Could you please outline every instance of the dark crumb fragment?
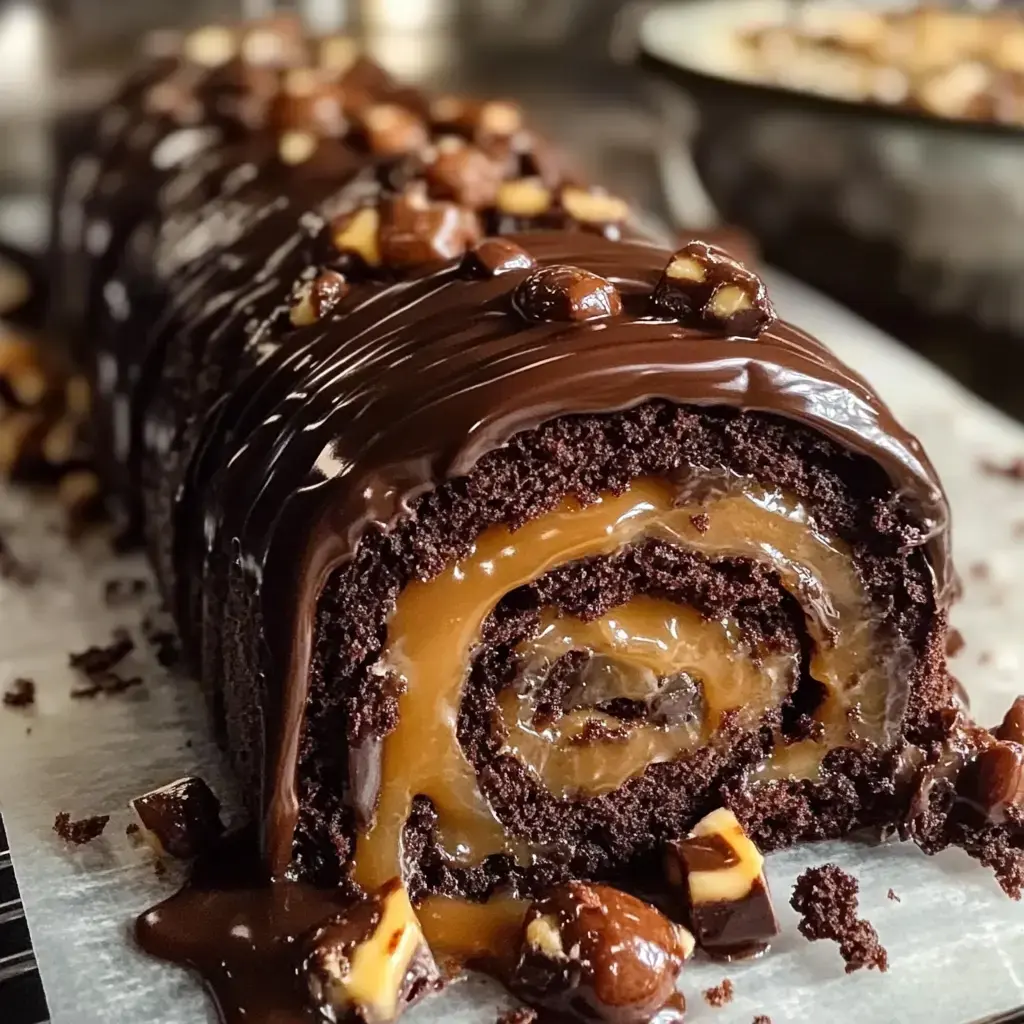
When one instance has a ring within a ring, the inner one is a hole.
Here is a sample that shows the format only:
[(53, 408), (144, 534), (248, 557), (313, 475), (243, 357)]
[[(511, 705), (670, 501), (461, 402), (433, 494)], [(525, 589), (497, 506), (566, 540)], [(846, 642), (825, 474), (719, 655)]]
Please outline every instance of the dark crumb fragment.
[(78, 820), (72, 821), (69, 812), (59, 812), (56, 816), (52, 830), (67, 843), (74, 845), (83, 845), (99, 837), (103, 832), (109, 820), (109, 815), (97, 815)]
[(140, 826), (136, 823), (132, 822), (127, 825), (125, 830), (125, 834), (130, 837), (134, 836), (140, 832)]
[(790, 905), (802, 916), (798, 929), (809, 940), (829, 939), (838, 943), (841, 955), (846, 962), (846, 972), (850, 973), (863, 967), (874, 968), (884, 972), (888, 969), (888, 957), (873, 926), (867, 921), (857, 917), (859, 886), (857, 880), (834, 864), (827, 864), (806, 870), (797, 880)]
[(982, 471), (990, 475), (1001, 476), (1014, 481), (1024, 481), (1024, 457), (1018, 457), (1006, 463), (1001, 463), (986, 459), (982, 459), (979, 464)]
[(14, 554), (2, 536), (0, 536), (0, 578), (20, 586), (30, 586), (37, 582), (39, 574), (38, 569), (26, 564)]
[(26, 678), (15, 678), (8, 689), (3, 693), (2, 701), (4, 706), (15, 708), (24, 708), (33, 705), (35, 701), (36, 684), (33, 680)]
[(900, 897), (896, 894), (892, 888), (889, 888), (887, 894), (887, 898), (898, 903), (901, 902)]
[(148, 587), (148, 582), (145, 578), (123, 577), (118, 577), (106, 581), (104, 585), (103, 594), (104, 603), (107, 607), (116, 608), (128, 603), (144, 594)]
[(127, 656), (134, 648), (134, 642), (125, 630), (115, 630), (112, 642), (104, 646), (92, 646), (81, 652), (69, 653), (69, 665), (91, 677), (108, 672)]
[(771, 1018), (766, 1015), (757, 1015), (753, 1020), (752, 1024), (772, 1024)]
[(143, 684), (143, 679), (139, 676), (126, 677), (112, 671), (91, 675), (89, 682), (83, 686), (72, 689), (70, 696), (74, 699), (87, 699), (95, 697), (101, 694), (108, 695), (116, 695)]
[(506, 1012), (498, 1016), (496, 1024), (534, 1024), (538, 1017), (537, 1011), (526, 1007), (521, 1007)]
[(710, 515), (707, 513), (699, 513), (689, 517), (692, 525), (701, 535), (706, 534), (710, 527)]
[(703, 997), (710, 1006), (717, 1008), (723, 1007), (732, 1001), (734, 993), (734, 986), (730, 979), (726, 978), (719, 985), (709, 988), (703, 992)]
[(153, 650), (159, 664), (165, 668), (172, 668), (178, 664), (181, 658), (181, 652), (177, 634), (151, 616), (147, 616), (141, 623), (144, 638)]

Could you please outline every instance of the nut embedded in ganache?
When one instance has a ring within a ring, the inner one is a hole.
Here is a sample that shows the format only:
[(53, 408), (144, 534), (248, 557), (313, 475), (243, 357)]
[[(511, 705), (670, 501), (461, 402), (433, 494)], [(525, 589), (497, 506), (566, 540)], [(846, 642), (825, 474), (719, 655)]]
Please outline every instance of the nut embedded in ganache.
[(525, 1001), (538, 1007), (584, 1019), (606, 1021), (615, 1024), (645, 1024), (675, 996), (675, 983), (684, 961), (693, 953), (694, 940), (686, 929), (665, 917), (653, 906), (608, 886), (575, 881), (557, 886), (532, 904), (524, 921), (520, 952), (512, 974), (511, 987)]
[(779, 929), (768, 886), (763, 873), (763, 856), (730, 810), (721, 807), (700, 820), (687, 837), (667, 844), (665, 852), (665, 868), (668, 884), (676, 896), (699, 946), (714, 958), (729, 960), (757, 955), (764, 951)]
[(322, 1018), (334, 1022), (348, 1020), (371, 1024), (387, 1024), (397, 1019), (410, 1004), (441, 987), (441, 974), (428, 947), (404, 886), (395, 878), (374, 893), (315, 928), (303, 941), (301, 971), (311, 1005)]
[(474, 211), (495, 205), (505, 170), (501, 164), (477, 147), (456, 136), (448, 136), (440, 140), (425, 156), (424, 175), (431, 197), (438, 199), (450, 199)]
[(318, 274), (315, 278), (300, 285), (295, 294), (289, 313), (290, 322), (297, 327), (308, 326), (318, 321), (332, 310), (348, 292), (349, 286), (343, 274), (327, 269)]
[(723, 333), (727, 336), (738, 338), (754, 338), (777, 318), (762, 280), (723, 250), (702, 241), (692, 241), (672, 256), (652, 295), (652, 305), (658, 313), (675, 318), (685, 325)]
[(380, 266), (381, 262), (380, 239), (379, 240), (381, 218), (380, 211), (374, 206), (365, 206), (346, 214), (341, 215), (333, 220), (330, 227), (332, 245), (339, 254), (347, 256), (355, 256), (366, 266), (372, 268)]
[(194, 776), (187, 776), (131, 800), (129, 806), (135, 814), (146, 838), (160, 853), (183, 859), (195, 857), (212, 846), (220, 837), (224, 829), (220, 816), (220, 803), (204, 780)]
[(560, 204), (565, 213), (578, 224), (605, 229), (623, 224), (629, 218), (630, 210), (625, 200), (599, 189), (574, 186), (566, 186), (560, 192)]
[(453, 202), (431, 200), (420, 190), (410, 190), (400, 195), (387, 199), (382, 206), (379, 240), (381, 260), (388, 268), (399, 269), (425, 267), (463, 256), (481, 237), (480, 221), (472, 211)]
[(623, 311), (621, 297), (614, 284), (603, 277), (578, 267), (565, 265), (555, 265), (538, 269), (522, 281), (515, 289), (512, 298), (514, 308), (527, 320), (555, 322), (587, 321), (617, 316)]
[(508, 239), (494, 237), (483, 239), (466, 254), (466, 267), (476, 275), (487, 277), (499, 276), (508, 272), (532, 270), (536, 265), (536, 261), (526, 250)]

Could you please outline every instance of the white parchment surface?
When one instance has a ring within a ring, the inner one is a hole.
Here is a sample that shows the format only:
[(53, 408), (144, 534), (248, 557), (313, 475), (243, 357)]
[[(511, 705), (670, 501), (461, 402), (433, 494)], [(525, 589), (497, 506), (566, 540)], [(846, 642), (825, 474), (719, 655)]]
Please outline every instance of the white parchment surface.
[[(106, 609), (101, 599), (105, 579), (146, 573), (141, 559), (112, 558), (98, 538), (73, 549), (52, 529), (57, 514), (39, 498), (0, 489), (0, 526), (17, 554), (43, 571), (38, 585), (27, 589), (0, 582), (0, 689), (20, 675), (37, 681), (37, 705), (27, 710), (0, 709), (0, 800), (54, 1024), (203, 1024), (216, 1018), (198, 983), (184, 971), (150, 960), (131, 947), (130, 928), (135, 915), (174, 890), (175, 873), (158, 879), (147, 852), (133, 847), (124, 834), (128, 798), (186, 773), (200, 773), (232, 805), (232, 783), (209, 731), (195, 684), (162, 671), (141, 641), (124, 670), (143, 674), (145, 685), (117, 696), (73, 701), (68, 694), (79, 681), (67, 665), (67, 652), (109, 641), (113, 627), (137, 625), (147, 598), (126, 609)], [(1005, 898), (988, 873), (955, 850), (931, 859), (908, 847), (829, 843), (771, 855), (767, 867), (784, 934), (762, 961), (740, 965), (689, 964), (682, 979), (691, 1021), (748, 1024), (756, 1014), (769, 1014), (773, 1021), (962, 1024), (1024, 1003), (1024, 907)], [(954, 512), (954, 547), (966, 592), (953, 617), (968, 643), (953, 663), (981, 722), (994, 723), (1019, 689), (1024, 642), (1024, 484), (981, 473), (978, 460), (1024, 457), (1024, 429), (984, 405), (936, 370), (834, 305), (774, 274), (770, 288), (782, 314), (822, 337), (871, 380), (900, 417), (924, 442), (946, 485)], [(834, 944), (805, 942), (787, 902), (793, 879), (804, 867), (833, 859), (860, 879), (863, 912), (875, 925), (891, 956), (888, 975), (864, 971), (847, 977)], [(509, 1000), (484, 979), (472, 979), (412, 1011), (408, 1024), (489, 1022)], [(79, 849), (67, 848), (51, 831), (55, 814), (64, 809), (74, 817), (109, 812), (113, 817), (102, 839)], [(722, 1010), (708, 1008), (699, 993), (726, 977), (735, 985), (735, 1000)], [(886, 898), (891, 887), (901, 902)]]

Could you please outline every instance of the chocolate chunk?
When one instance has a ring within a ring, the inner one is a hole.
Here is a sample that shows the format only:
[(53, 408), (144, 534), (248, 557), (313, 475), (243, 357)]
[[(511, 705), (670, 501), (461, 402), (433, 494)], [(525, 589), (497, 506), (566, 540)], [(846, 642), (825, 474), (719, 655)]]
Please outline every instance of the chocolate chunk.
[(994, 732), (995, 737), (1000, 740), (1005, 740), (1020, 744), (1024, 743), (1024, 696), (1018, 696), (1006, 713), (1000, 725)]
[(220, 803), (204, 780), (194, 776), (187, 776), (135, 798), (129, 803), (147, 839), (160, 853), (183, 859), (193, 858), (211, 847), (225, 830), (220, 817)]
[(653, 293), (652, 302), (655, 309), (676, 319), (685, 325), (721, 332), (730, 337), (754, 339), (777, 317), (762, 280), (723, 250), (703, 242), (693, 240), (673, 255)]
[(332, 1021), (351, 1020), (371, 1024), (386, 1024), (397, 1019), (403, 1011), (419, 999), (441, 987), (441, 975), (425, 940), (405, 889), (399, 879), (393, 879), (374, 894), (360, 900), (347, 910), (330, 918), (311, 932), (303, 941), (302, 972), (313, 1007), (326, 1019)]
[(730, 960), (760, 955), (780, 930), (763, 870), (763, 856), (746, 834), (732, 811), (721, 808), (699, 821), (687, 838), (666, 844), (665, 871), (670, 888), (677, 896), (699, 946), (715, 959)]
[(976, 806), (983, 816), (993, 823), (999, 824), (1005, 820), (1007, 810), (1024, 805), (1024, 746), (1016, 742), (1001, 740), (982, 750), (962, 771), (957, 781), (957, 792), (961, 799)]
[(525, 1001), (537, 1007), (588, 1019), (627, 1024), (644, 1024), (674, 996), (675, 982), (684, 961), (693, 953), (693, 938), (683, 927), (672, 923), (652, 906), (608, 886), (571, 881), (558, 886), (532, 904), (525, 918), (521, 949), (512, 975), (511, 988)]
[(620, 314), (622, 309), (621, 297), (613, 284), (604, 278), (575, 266), (557, 265), (542, 268), (534, 272), (517, 286), (512, 297), (513, 306), (525, 319), (541, 321), (583, 321), (608, 318)]
[(430, 196), (436, 199), (449, 199), (469, 209), (478, 210), (495, 205), (504, 173), (502, 164), (475, 146), (458, 137), (442, 138), (425, 159), (424, 175)]
[(370, 152), (382, 156), (399, 156), (414, 152), (425, 147), (430, 140), (427, 125), (412, 111), (394, 103), (373, 104), (361, 113), (360, 120)]
[(70, 845), (83, 845), (99, 837), (103, 832), (109, 820), (109, 815), (98, 815), (72, 821), (69, 812), (59, 812), (54, 819), (53, 831), (63, 840)]
[(481, 233), (480, 223), (472, 211), (449, 201), (432, 201), (423, 192), (411, 190), (402, 195), (386, 201), (383, 207), (379, 238), (381, 258), (386, 266), (393, 269), (409, 269), (429, 266), (462, 256), (479, 240)]
[(36, 684), (33, 680), (19, 677), (13, 680), (9, 687), (3, 692), (2, 705), (13, 708), (24, 708), (33, 705), (35, 701)]
[(534, 258), (520, 246), (504, 238), (486, 238), (479, 242), (467, 255), (465, 265), (473, 274), (487, 277), (495, 276), (514, 271), (525, 271), (533, 269), (536, 265)]
[(859, 887), (857, 880), (832, 863), (809, 869), (797, 879), (790, 905), (802, 916), (799, 926), (801, 933), (811, 941), (828, 939), (839, 943), (841, 955), (846, 962), (847, 974), (866, 967), (885, 972), (888, 968), (887, 952), (879, 941), (877, 933), (870, 923), (857, 917)]
[(704, 999), (711, 1007), (720, 1008), (732, 1001), (734, 994), (734, 986), (730, 979), (726, 978), (718, 985), (705, 990), (703, 994)]
[(349, 286), (343, 274), (336, 271), (328, 269), (319, 273), (315, 278), (300, 285), (294, 295), (288, 317), (294, 326), (300, 327), (312, 325), (328, 314), (344, 297), (349, 292)]

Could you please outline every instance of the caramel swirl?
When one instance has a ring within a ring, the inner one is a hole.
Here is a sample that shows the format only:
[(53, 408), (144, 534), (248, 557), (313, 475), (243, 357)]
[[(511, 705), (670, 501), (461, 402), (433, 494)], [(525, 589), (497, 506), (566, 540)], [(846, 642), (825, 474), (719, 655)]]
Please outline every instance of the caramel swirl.
[[(588, 556), (607, 555), (643, 538), (657, 537), (714, 557), (745, 557), (768, 563), (802, 604), (815, 649), (809, 668), (827, 694), (817, 713), (826, 726), (826, 740), (787, 746), (777, 768), (772, 754), (763, 770), (813, 776), (829, 744), (847, 737), (847, 709), (859, 706), (859, 736), (882, 739), (894, 710), (887, 706), (888, 675), (850, 556), (841, 544), (818, 533), (798, 501), (748, 481), (701, 501), (677, 502), (677, 494), (664, 482), (641, 479), (622, 495), (606, 495), (584, 508), (572, 499), (514, 532), (503, 526), (491, 527), (478, 538), (471, 553), (428, 582), (412, 582), (397, 599), (378, 671), (398, 673), (404, 684), (396, 729), (382, 742), (382, 786), (375, 819), (358, 837), (353, 876), (370, 888), (402, 871), (402, 831), (416, 795), (428, 796), (437, 811), (439, 839), (455, 863), (470, 864), (497, 852), (529, 857), (528, 844), (508, 836), (494, 814), (456, 737), (461, 696), (486, 618), (505, 594), (558, 566)], [(724, 711), (738, 707), (752, 721), (775, 705), (792, 680), (792, 654), (765, 659), (741, 647), (726, 624), (702, 621), (691, 611), (668, 602), (637, 599), (590, 623), (547, 617), (540, 633), (521, 653), (528, 659), (552, 644), (552, 651), (582, 648), (630, 665), (624, 678), (645, 668), (660, 678), (689, 671), (701, 680), (706, 707), (699, 723), (635, 728), (623, 743), (598, 743), (593, 750), (571, 743), (571, 733), (583, 724), (583, 715), (570, 715), (555, 735), (544, 736), (523, 725), (514, 692), (501, 697), (509, 729), (508, 746), (561, 794), (604, 792), (644, 769), (650, 761), (675, 757), (711, 737)], [(700, 513), (700, 530), (691, 519)]]

